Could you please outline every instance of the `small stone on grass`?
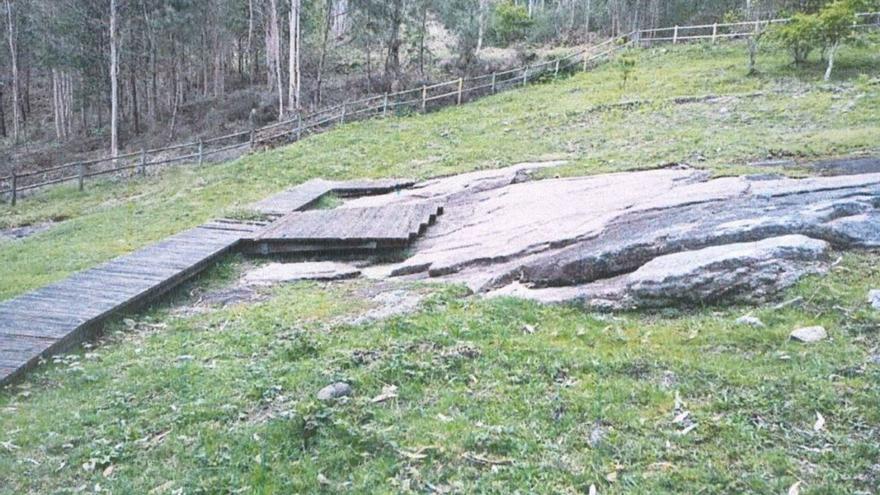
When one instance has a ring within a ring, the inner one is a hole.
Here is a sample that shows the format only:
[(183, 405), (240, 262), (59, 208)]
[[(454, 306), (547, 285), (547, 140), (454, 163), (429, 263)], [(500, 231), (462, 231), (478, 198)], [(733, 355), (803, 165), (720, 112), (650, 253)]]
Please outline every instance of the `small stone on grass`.
[(868, 301), (871, 305), (873, 309), (880, 310), (880, 290), (870, 290), (868, 294)]
[(750, 315), (745, 315), (734, 321), (738, 325), (745, 325), (750, 326), (756, 328), (764, 328), (765, 324), (758, 318)]
[(350, 396), (353, 391), (349, 384), (342, 382), (338, 382), (322, 388), (317, 395), (318, 400), (326, 401), (343, 397)]
[(827, 333), (824, 327), (820, 326), (813, 326), (811, 327), (806, 327), (795, 329), (790, 335), (790, 339), (805, 343), (812, 343), (827, 339)]

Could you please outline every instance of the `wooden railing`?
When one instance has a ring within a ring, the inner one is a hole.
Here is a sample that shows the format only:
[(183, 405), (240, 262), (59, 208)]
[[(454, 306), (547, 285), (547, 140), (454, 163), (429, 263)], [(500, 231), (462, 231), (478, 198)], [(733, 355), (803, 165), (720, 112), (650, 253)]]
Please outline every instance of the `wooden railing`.
[[(84, 190), (86, 179), (114, 174), (145, 175), (151, 167), (184, 162), (202, 164), (206, 159), (222, 153), (239, 152), (298, 141), (312, 134), (322, 132), (342, 123), (411, 112), (426, 112), (447, 106), (456, 105), (513, 88), (525, 86), (532, 82), (581, 70), (585, 71), (622, 49), (633, 45), (660, 42), (678, 43), (697, 40), (735, 38), (749, 36), (765, 25), (783, 23), (790, 19), (775, 19), (764, 21), (712, 24), (640, 30), (609, 39), (592, 47), (540, 63), (472, 77), (466, 77), (391, 93), (386, 93), (340, 104), (250, 130), (153, 149), (139, 151), (112, 157), (68, 163), (39, 170), (0, 176), (0, 197), (6, 196), (14, 206), (23, 193), (56, 184), (75, 182), (79, 190)], [(860, 13), (855, 28), (880, 27), (880, 13)]]
[(68, 163), (35, 171), (17, 172), (7, 176), (0, 176), (0, 196), (5, 195), (14, 206), (23, 193), (56, 184), (75, 182), (79, 190), (84, 190), (87, 179), (113, 174), (145, 175), (151, 167), (181, 162), (202, 164), (208, 158), (221, 153), (252, 150), (262, 147), (295, 142), (309, 135), (325, 131), (338, 124), (370, 118), (413, 112), (425, 112), (452, 105), (459, 105), (477, 98), (528, 84), (537, 80), (570, 72), (577, 66), (585, 70), (627, 44), (624, 37), (616, 37), (588, 49), (545, 62), (474, 77), (463, 77), (453, 80), (392, 93), (387, 93), (347, 102), (250, 130), (153, 149), (147, 149), (111, 157)]

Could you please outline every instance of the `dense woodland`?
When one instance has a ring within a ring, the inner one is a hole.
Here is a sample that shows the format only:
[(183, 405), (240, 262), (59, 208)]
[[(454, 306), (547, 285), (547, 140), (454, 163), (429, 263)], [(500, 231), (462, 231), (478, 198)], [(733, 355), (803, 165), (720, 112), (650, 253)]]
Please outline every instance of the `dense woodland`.
[[(165, 143), (189, 134), (224, 128), (224, 124), (257, 125), (356, 94), (393, 90), (450, 73), (457, 74), (479, 71), (483, 52), (493, 47), (523, 47), (584, 43), (597, 38), (641, 28), (705, 22), (733, 17), (776, 15), (783, 11), (811, 11), (822, 7), (823, 0), (269, 0), (1, 0), (4, 14), (4, 41), (0, 57), (0, 129), (8, 157), (36, 147), (75, 143), (79, 152), (102, 150), (114, 153), (143, 137)], [(198, 123), (183, 127), (185, 118)]]

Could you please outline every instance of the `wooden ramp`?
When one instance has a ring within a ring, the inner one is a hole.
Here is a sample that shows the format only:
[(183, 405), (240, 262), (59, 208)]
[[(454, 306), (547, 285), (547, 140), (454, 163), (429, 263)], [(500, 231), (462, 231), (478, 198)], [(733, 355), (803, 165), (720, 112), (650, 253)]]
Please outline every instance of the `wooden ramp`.
[(325, 195), (331, 193), (343, 196), (359, 196), (383, 194), (391, 192), (414, 185), (415, 181), (408, 179), (397, 179), (363, 180), (338, 182), (319, 179), (314, 179), (289, 189), (258, 202), (250, 206), (255, 210), (263, 214), (271, 216), (280, 216), (297, 211), (301, 211), (313, 205)]
[(342, 208), (291, 213), (258, 232), (246, 244), (251, 252), (262, 254), (356, 250), (398, 249), (407, 246), (435, 222), (437, 216), (443, 213), (442, 205), (432, 202), (396, 204), (377, 207), (355, 208)]
[(62, 281), (0, 303), (0, 384), (7, 382), (34, 365), (42, 357), (61, 352), (91, 337), (110, 316), (120, 311), (134, 309), (168, 291), (205, 268), (218, 257), (236, 247), (242, 237), (252, 236), (255, 230), (264, 228), (265, 224), (219, 220), (181, 233), (125, 256), (114, 259), (95, 268), (80, 272)]

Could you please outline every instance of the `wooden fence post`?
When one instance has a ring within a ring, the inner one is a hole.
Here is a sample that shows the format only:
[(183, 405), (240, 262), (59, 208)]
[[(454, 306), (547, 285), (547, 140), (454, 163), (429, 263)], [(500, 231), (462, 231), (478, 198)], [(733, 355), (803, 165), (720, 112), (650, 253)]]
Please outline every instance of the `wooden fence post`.
[(560, 66), (560, 59), (557, 59), (555, 63), (554, 76), (554, 78), (558, 77), (559, 70)]
[(427, 98), (426, 100), (427, 94), (427, 86), (423, 84), (422, 91), (422, 101), (421, 106), (422, 112), (426, 112), (426, 104)]
[(583, 64), (583, 72), (585, 72), (587, 71), (588, 61), (588, 52), (586, 51), (584, 51)]
[(198, 142), (198, 164), (200, 167), (203, 163), (203, 157), (204, 153), (203, 152), (204, 148), (203, 144), (203, 140), (200, 136)]
[(388, 92), (384, 92), (383, 104), (383, 108), (382, 113), (383, 117), (387, 117), (388, 101)]
[(84, 190), (85, 167), (84, 163), (80, 162), (78, 165), (78, 188), (79, 192)]
[(528, 66), (525, 66), (523, 70), (522, 83), (523, 87), (525, 87), (528, 81)]
[(712, 39), (712, 43), (715, 44), (716, 42), (717, 34), (717, 30), (718, 24), (716, 23), (713, 24)]
[(18, 190), (17, 192), (18, 173), (16, 168), (13, 168), (12, 175), (12, 180), (11, 187), (12, 185), (11, 198), (11, 205), (14, 207), (17, 203), (17, 196)]
[(141, 153), (141, 158), (140, 162), (139, 171), (141, 176), (145, 176), (146, 174), (146, 150), (142, 148)]
[(302, 134), (302, 115), (299, 111), (297, 114), (296, 141), (297, 140), (298, 142), (301, 138)]
[(674, 26), (673, 37), (673, 44), (676, 44), (678, 40), (678, 38), (679, 26), (677, 25)]
[(491, 93), (494, 94), (496, 93), (496, 73), (494, 72), (492, 73), (491, 82)]
[(760, 21), (756, 20), (755, 23), (754, 33), (756, 34), (759, 33), (760, 29)]
[(343, 103), (342, 106), (340, 120), (340, 124), (344, 124), (345, 123), (346, 113), (347, 108), (345, 103)]
[(462, 103), (463, 87), (463, 77), (460, 77), (458, 83), (457, 105), (461, 105)]
[(249, 143), (249, 148), (250, 150), (254, 150), (255, 146), (255, 131), (253, 128), (250, 130)]

